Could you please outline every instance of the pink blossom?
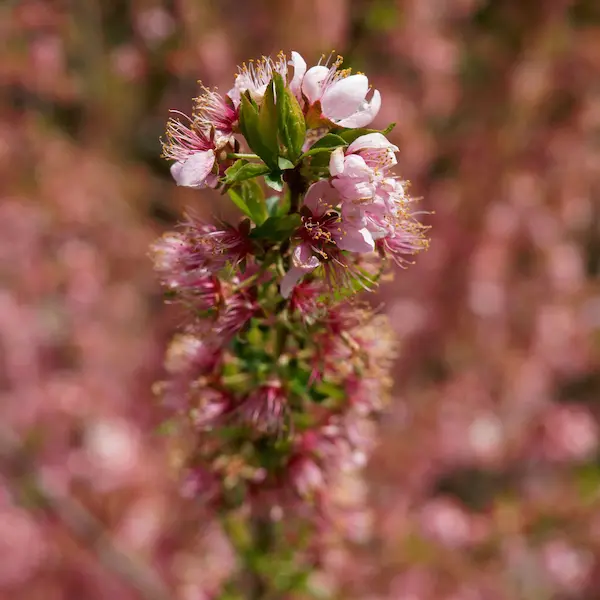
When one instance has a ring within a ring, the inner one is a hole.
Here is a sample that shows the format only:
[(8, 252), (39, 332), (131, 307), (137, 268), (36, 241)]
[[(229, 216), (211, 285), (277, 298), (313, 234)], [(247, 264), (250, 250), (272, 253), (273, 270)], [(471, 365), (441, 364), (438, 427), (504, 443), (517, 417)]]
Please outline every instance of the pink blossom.
[[(378, 113), (381, 106), (381, 95), (376, 89), (373, 93), (371, 100), (366, 100), (370, 89), (367, 77), (361, 74), (350, 75), (350, 70), (337, 70), (341, 63), (341, 57), (332, 66), (318, 65), (307, 70), (302, 80), (301, 90), (310, 107), (320, 103), (321, 117), (341, 127), (357, 128), (364, 127), (370, 123)], [(300, 55), (294, 62), (299, 65), (306, 64)]]
[(183, 497), (190, 498), (200, 498), (206, 502), (214, 499), (219, 493), (219, 483), (215, 474), (211, 472), (204, 466), (198, 466), (189, 469), (182, 479), (180, 486), (180, 493)]
[(168, 349), (165, 365), (170, 374), (184, 373), (203, 374), (212, 371), (216, 365), (220, 357), (218, 349), (211, 344), (206, 340), (189, 333), (184, 333), (174, 337)]
[(299, 313), (305, 321), (311, 321), (318, 313), (323, 311), (325, 305), (320, 301), (320, 297), (324, 294), (325, 290), (322, 282), (304, 282), (295, 286), (290, 301), (290, 309)]
[(194, 259), (204, 268), (212, 272), (216, 272), (228, 265), (234, 267), (244, 260), (252, 250), (252, 246), (248, 237), (249, 229), (248, 223), (243, 221), (240, 225), (236, 226), (223, 222), (219, 223), (219, 227), (208, 225), (193, 218), (189, 220), (187, 232), (191, 240), (194, 253)]
[(251, 97), (255, 102), (260, 103), (275, 72), (279, 73), (285, 79), (287, 75), (287, 57), (281, 52), (274, 61), (269, 57), (263, 57), (255, 62), (251, 60), (248, 64), (244, 63), (238, 70), (233, 87), (229, 90), (228, 95), (236, 109), (240, 106), (241, 100), (241, 95), (248, 91)]
[(372, 202), (377, 190), (378, 178), (376, 173), (367, 165), (362, 157), (358, 155), (350, 155), (343, 158), (343, 150), (340, 148), (332, 153), (330, 164), (330, 172), (333, 178), (332, 184), (338, 192), (343, 200), (360, 204)]
[(171, 173), (177, 185), (191, 188), (216, 187), (218, 180), (214, 170), (216, 159), (214, 140), (205, 128), (205, 124), (196, 118), (191, 120), (187, 115), (180, 114), (189, 121), (189, 126), (175, 119), (169, 119), (166, 133), (167, 141), (163, 143), (163, 157), (177, 161), (171, 167)]
[(219, 280), (206, 269), (203, 263), (196, 258), (193, 245), (187, 235), (170, 233), (164, 236), (151, 247), (156, 269), (164, 284), (174, 294), (191, 302), (199, 310), (207, 310), (216, 306), (220, 302), (221, 289)]
[(303, 222), (302, 237), (315, 251), (322, 252), (324, 243), (333, 243), (340, 249), (354, 252), (367, 252), (372, 251), (374, 247), (372, 238), (363, 221), (356, 214), (342, 215), (335, 209), (340, 199), (336, 192), (326, 180), (316, 182), (310, 187), (304, 199)]
[[(355, 154), (361, 156), (365, 162), (367, 166), (377, 171), (383, 171), (395, 166), (397, 162), (395, 154), (399, 149), (386, 138), (382, 133), (374, 132), (359, 137), (350, 144), (344, 153), (346, 156)], [(336, 149), (337, 152), (343, 150), (341, 147)]]
[(371, 133), (358, 138), (345, 149), (341, 147), (336, 148), (331, 154), (329, 167), (333, 185), (338, 191), (343, 200), (359, 203), (371, 203), (375, 198), (379, 185), (382, 184), (385, 171), (397, 163), (395, 156), (398, 148), (387, 140), (382, 133)]
[(315, 495), (323, 486), (325, 482), (325, 478), (322, 469), (311, 458), (301, 455), (291, 459), (289, 466), (289, 474), (293, 486), (296, 492), (303, 498), (309, 498)]
[(214, 90), (202, 86), (202, 93), (199, 97), (195, 99), (195, 112), (200, 123), (208, 130), (214, 127), (218, 138), (223, 138), (228, 139), (233, 133), (234, 129), (237, 125), (239, 114), (236, 106), (234, 107), (229, 99), (226, 99)]
[(194, 425), (200, 429), (211, 429), (216, 422), (231, 409), (232, 403), (231, 399), (228, 395), (221, 391), (216, 389), (203, 387), (199, 392), (199, 404), (192, 409), (191, 415)]
[(373, 251), (374, 241), (361, 214), (340, 215), (336, 208), (340, 198), (327, 180), (322, 180), (313, 184), (306, 194), (302, 211), (302, 226), (298, 233), (301, 243), (296, 247), (292, 256), (292, 266), (283, 278), (281, 285), (281, 292), (284, 297), (288, 297), (295, 284), (306, 274), (318, 267), (322, 263), (331, 260), (343, 262), (340, 250), (362, 253)]
[(222, 222), (219, 227), (205, 223), (193, 217), (188, 217), (187, 222), (183, 224), (183, 231), (179, 233), (167, 233), (151, 246), (155, 269), (161, 276), (165, 284), (172, 288), (182, 287), (200, 274), (215, 274), (227, 265), (235, 266), (245, 258), (251, 249), (251, 243), (248, 237), (248, 226), (244, 223), (236, 227)]
[(234, 293), (225, 300), (224, 307), (221, 311), (216, 322), (212, 324), (214, 335), (223, 341), (228, 340), (242, 330), (248, 322), (258, 311), (259, 307), (254, 297), (250, 293), (243, 291), (239, 291)]
[(389, 234), (377, 240), (378, 249), (385, 255), (395, 262), (399, 266), (405, 266), (408, 261), (407, 256), (415, 254), (427, 248), (429, 242), (425, 235), (426, 228), (422, 224), (411, 218), (399, 218), (394, 222)]
[(186, 238), (183, 234), (172, 232), (167, 232), (151, 246), (151, 253), (154, 263), (154, 268), (159, 274), (164, 283), (170, 286), (176, 285), (176, 281), (182, 264), (186, 260), (189, 249)]
[(311, 247), (307, 243), (302, 243), (295, 248), (292, 257), (292, 265), (281, 280), (280, 287), (281, 294), (284, 298), (288, 298), (297, 282), (306, 274), (309, 273), (319, 266), (320, 262), (318, 258), (314, 256)]
[(243, 420), (254, 428), (257, 433), (265, 435), (280, 434), (283, 429), (286, 416), (288, 411), (287, 400), (284, 395), (281, 383), (277, 381), (272, 381), (260, 387), (249, 395), (243, 402), (239, 408), (240, 413)]

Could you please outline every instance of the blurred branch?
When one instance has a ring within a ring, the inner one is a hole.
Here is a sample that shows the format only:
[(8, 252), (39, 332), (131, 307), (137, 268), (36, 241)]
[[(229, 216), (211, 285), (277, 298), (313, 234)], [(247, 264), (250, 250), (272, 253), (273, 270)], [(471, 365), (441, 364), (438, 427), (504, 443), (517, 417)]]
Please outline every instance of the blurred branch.
[(52, 512), (70, 533), (94, 551), (102, 565), (138, 591), (145, 600), (169, 600), (171, 596), (164, 583), (159, 576), (154, 573), (150, 567), (119, 548), (106, 532), (104, 525), (73, 498), (53, 489), (51, 485), (40, 477), (31, 456), (17, 435), (7, 427), (0, 425), (0, 463), (1, 471), (6, 477), (15, 482), (25, 477), (33, 486), (35, 492), (46, 508)]

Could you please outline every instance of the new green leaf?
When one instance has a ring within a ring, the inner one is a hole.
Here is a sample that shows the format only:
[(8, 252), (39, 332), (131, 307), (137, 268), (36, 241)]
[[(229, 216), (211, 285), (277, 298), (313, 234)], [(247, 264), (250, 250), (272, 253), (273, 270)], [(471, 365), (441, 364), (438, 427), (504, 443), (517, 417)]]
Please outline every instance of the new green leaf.
[(262, 128), (267, 117), (263, 117), (263, 122), (261, 122), (259, 111), (255, 104), (250, 98), (248, 93), (241, 95), (240, 116), (240, 128), (250, 148), (268, 165), (274, 169), (277, 165), (278, 147), (272, 145), (272, 139), (269, 138), (269, 133), (264, 137)]
[(300, 226), (301, 218), (299, 214), (291, 214), (279, 217), (269, 217), (261, 226), (257, 227), (250, 232), (250, 237), (256, 239), (266, 239), (275, 242), (280, 242), (290, 237), (293, 232)]
[(232, 184), (257, 177), (265, 174), (269, 172), (270, 168), (266, 165), (262, 163), (249, 163), (243, 159), (240, 159), (225, 171), (225, 175), (224, 184)]
[(290, 89), (286, 87), (283, 78), (279, 73), (275, 73), (273, 77), (274, 82), (278, 115), (278, 125), (280, 142), (284, 147), (287, 153), (287, 157), (293, 164), (297, 161), (302, 152), (302, 148), (306, 133), (306, 127), (305, 118), (302, 109), (295, 96)]
[(265, 203), (263, 190), (255, 179), (244, 181), (234, 188), (231, 188), (228, 193), (234, 204), (256, 224), (261, 225), (268, 217), (267, 207)]
[(347, 146), (348, 142), (340, 136), (335, 134), (331, 133), (327, 134), (312, 145), (310, 149), (301, 155), (300, 159), (320, 153), (330, 151), (341, 146)]

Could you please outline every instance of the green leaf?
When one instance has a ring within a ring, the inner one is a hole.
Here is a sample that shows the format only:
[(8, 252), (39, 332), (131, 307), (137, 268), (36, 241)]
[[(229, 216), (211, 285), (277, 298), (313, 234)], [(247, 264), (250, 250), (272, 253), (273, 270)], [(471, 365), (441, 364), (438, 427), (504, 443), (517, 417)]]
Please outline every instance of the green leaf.
[(266, 165), (262, 163), (249, 163), (243, 159), (238, 160), (230, 167), (225, 172), (224, 184), (231, 184), (254, 178), (258, 176), (263, 175), (269, 172), (270, 168)]
[(280, 196), (273, 195), (266, 199), (266, 205), (269, 216), (277, 216), (280, 206)]
[(263, 138), (259, 116), (259, 112), (256, 106), (247, 93), (241, 95), (240, 116), (240, 129), (252, 151), (258, 155), (264, 162), (272, 168), (275, 168), (277, 163), (278, 147), (272, 148), (269, 140)]
[(248, 216), (250, 216), (250, 210), (243, 198), (234, 188), (228, 190), (228, 194), (231, 199), (234, 203), (242, 212)]
[(289, 190), (286, 190), (285, 193), (278, 195), (273, 195), (266, 199), (266, 204), (269, 217), (270, 216), (281, 216), (286, 214), (289, 212), (290, 204), (290, 197)]
[(353, 129), (345, 129), (337, 130), (335, 133), (347, 143), (349, 144), (356, 140), (359, 137), (372, 133), (381, 133), (384, 135), (386, 135), (392, 131), (397, 123), (393, 123), (383, 130), (369, 129), (365, 128)]
[(284, 216), (270, 217), (260, 226), (251, 231), (250, 237), (254, 239), (265, 239), (276, 242), (282, 241), (286, 239), (300, 226), (301, 218), (299, 214), (293, 214)]
[(279, 157), (278, 160), (278, 166), (281, 171), (286, 170), (293, 169), (295, 165), (289, 160), (283, 157)]
[(306, 134), (306, 127), (305, 118), (302, 109), (295, 96), (290, 89), (286, 87), (283, 78), (279, 73), (274, 73), (273, 79), (275, 90), (278, 113), (278, 121), (279, 137), (280, 141), (287, 151), (287, 157), (293, 164), (297, 161), (302, 152), (302, 148)]
[(255, 179), (246, 181), (242, 185), (242, 194), (251, 212), (250, 218), (258, 225), (260, 225), (269, 217), (265, 202), (263, 189)]
[(259, 110), (258, 121), (259, 129), (263, 144), (268, 149), (269, 157), (275, 160), (279, 153), (278, 130), (278, 111), (275, 102), (275, 91), (272, 79), (266, 90)]
[(324, 399), (330, 399), (340, 401), (346, 399), (346, 394), (345, 390), (338, 385), (326, 381), (322, 381), (314, 387), (315, 391)]
[(331, 133), (327, 134), (312, 145), (310, 149), (301, 155), (300, 159), (320, 153), (330, 151), (338, 147), (347, 145), (347, 141), (340, 136), (335, 134)]
[(283, 190), (283, 186), (282, 173), (276, 170), (269, 173), (265, 175), (265, 181), (268, 186), (276, 191), (280, 192)]
[(268, 218), (267, 208), (265, 203), (263, 190), (255, 179), (245, 181), (228, 191), (229, 196), (239, 209), (251, 219), (256, 225), (260, 225)]

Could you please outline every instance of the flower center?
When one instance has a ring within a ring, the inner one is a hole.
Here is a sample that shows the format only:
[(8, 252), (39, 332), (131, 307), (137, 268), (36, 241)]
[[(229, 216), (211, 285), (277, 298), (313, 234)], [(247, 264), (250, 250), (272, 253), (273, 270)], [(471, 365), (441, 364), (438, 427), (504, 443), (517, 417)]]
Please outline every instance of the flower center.
[(312, 215), (302, 217), (303, 227), (303, 237), (309, 242), (322, 244), (331, 242), (333, 241), (332, 230), (338, 224), (340, 220), (339, 214), (335, 211), (331, 210), (319, 217)]

